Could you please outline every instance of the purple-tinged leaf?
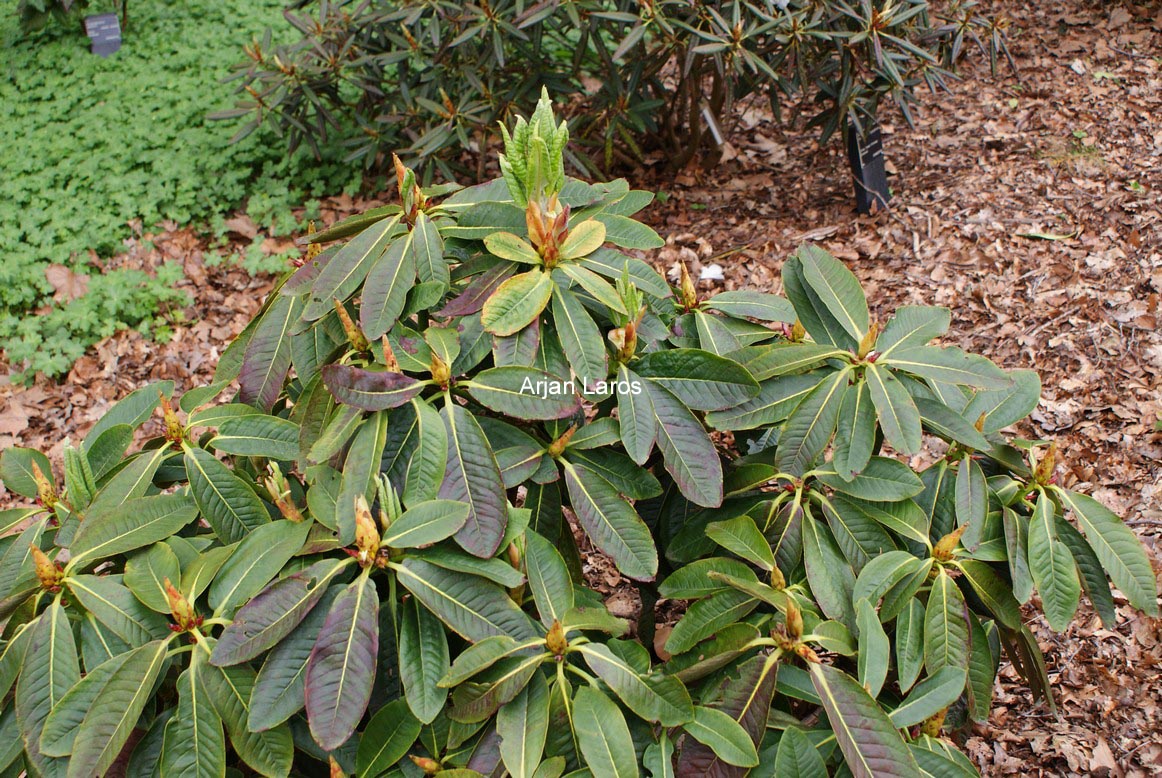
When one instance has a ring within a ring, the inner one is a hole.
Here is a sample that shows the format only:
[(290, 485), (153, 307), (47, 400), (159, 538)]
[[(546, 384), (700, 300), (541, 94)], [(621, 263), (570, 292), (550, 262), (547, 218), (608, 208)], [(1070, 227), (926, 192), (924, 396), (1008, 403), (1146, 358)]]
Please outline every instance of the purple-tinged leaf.
[[(765, 733), (769, 711), (776, 685), (778, 665), (764, 656), (757, 656), (739, 665), (736, 675), (727, 676), (705, 699), (706, 706), (727, 714), (743, 728), (757, 749)], [(748, 773), (748, 769), (727, 764), (707, 746), (687, 738), (680, 754), (677, 769), (677, 775), (696, 775), (702, 778), (740, 778)]]
[(378, 599), (373, 582), (367, 576), (361, 576), (336, 598), (324, 623), (307, 665), (305, 690), (306, 708), (311, 734), (322, 749), (332, 751), (344, 744), (353, 733), (369, 703), (376, 670), (378, 647)]
[(323, 382), (338, 402), (367, 411), (379, 411), (403, 405), (419, 394), (428, 383), (400, 373), (368, 370), (349, 365), (331, 364), (322, 368)]
[(509, 262), (499, 262), (478, 275), (462, 292), (434, 315), (443, 318), (452, 318), (470, 315), (481, 311), (485, 302), (502, 283), (515, 273), (517, 268)]
[(458, 543), (467, 551), (482, 558), (489, 558), (494, 555), (503, 537), (507, 523), (507, 499), (499, 467), (481, 427), (473, 416), (464, 408), (449, 402), (443, 412), (448, 444), (445, 474), (438, 497), (465, 502), (470, 506), (468, 521), (455, 537)]

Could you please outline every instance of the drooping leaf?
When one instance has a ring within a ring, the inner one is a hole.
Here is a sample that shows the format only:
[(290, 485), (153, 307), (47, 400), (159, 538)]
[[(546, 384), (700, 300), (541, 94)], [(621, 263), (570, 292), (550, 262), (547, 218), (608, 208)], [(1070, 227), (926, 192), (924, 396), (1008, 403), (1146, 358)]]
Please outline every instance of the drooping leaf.
[(966, 668), (946, 666), (937, 673), (930, 675), (920, 682), (900, 705), (889, 714), (892, 724), (898, 728), (905, 728), (918, 724), (945, 709), (957, 700), (965, 689)]
[(379, 640), (378, 625), (379, 603), (374, 584), (367, 575), (362, 575), (336, 598), (332, 605), (306, 667), (305, 682), (305, 704), (312, 737), (324, 750), (331, 751), (342, 745), (353, 733), (368, 705), (375, 676)]
[(719, 545), (765, 570), (770, 571), (774, 569), (775, 561), (770, 546), (751, 517), (745, 514), (731, 520), (711, 523), (706, 526), (706, 534)]
[(692, 720), (695, 714), (689, 695), (681, 681), (672, 676), (642, 674), (609, 648), (599, 643), (591, 643), (582, 647), (581, 652), (589, 666), (632, 711), (647, 721), (657, 722), (667, 727), (682, 725)]
[(718, 507), (722, 502), (722, 464), (713, 443), (696, 417), (668, 390), (650, 380), (643, 380), (645, 387), (649, 395), (655, 418), (656, 442), (663, 455), (665, 467), (687, 499), (704, 507)]
[(66, 613), (59, 599), (54, 599), (31, 627), (27, 645), (23, 653), (23, 663), (16, 683), (15, 710), (23, 741), (26, 760), (38, 771), (49, 776), (64, 776), (67, 765), (65, 760), (45, 756), (40, 749), (40, 741), (45, 723), (51, 711), (80, 680), (80, 670), (76, 646)]
[(1089, 544), (1114, 583), (1127, 597), (1131, 605), (1147, 614), (1156, 616), (1158, 611), (1156, 584), (1150, 563), (1141, 544), (1131, 530), (1111, 511), (1092, 497), (1068, 490), (1058, 489), (1054, 491), (1077, 519)]
[(70, 547), (71, 555), (70, 566), (79, 569), (100, 560), (146, 546), (167, 538), (192, 521), (199, 513), (193, 500), (181, 494), (165, 494), (129, 500), (113, 509), (90, 512)]
[(536, 634), (532, 621), (498, 586), (476, 576), (448, 570), (417, 558), (405, 558), (401, 563), (391, 565), (398, 575), (399, 582), (455, 632), (474, 642), (493, 635), (507, 635), (519, 640), (529, 638)]
[(832, 666), (811, 662), (808, 667), (813, 685), (820, 698), (848, 767), (856, 778), (904, 778), (921, 774), (914, 758), (893, 723), (879, 705), (854, 679)]
[(637, 580), (651, 580), (657, 571), (658, 560), (656, 547), (649, 529), (633, 509), (604, 478), (586, 467), (562, 460), (571, 505), (578, 520), (595, 546), (610, 556), (623, 574)]
[(534, 673), (528, 684), (511, 700), (498, 710), (496, 727), (500, 740), (499, 750), (503, 764), (512, 778), (533, 778), (541, 764), (549, 726), (549, 693), (547, 685), (541, 673)]
[(324, 383), (338, 402), (367, 411), (380, 411), (401, 406), (420, 394), (427, 383), (398, 372), (369, 370), (345, 364), (331, 364), (323, 367), (322, 372)]
[(859, 629), (858, 660), (858, 678), (860, 683), (872, 697), (877, 697), (884, 684), (889, 664), (889, 642), (878, 615), (868, 601), (860, 599), (856, 603), (856, 616)]
[(946, 667), (967, 668), (969, 649), (969, 627), (965, 602), (960, 590), (947, 571), (941, 568), (933, 581), (925, 610), (924, 627), (924, 663), (930, 675), (934, 675)]
[(404, 309), (408, 293), (415, 284), (417, 269), (413, 244), (416, 234), (415, 229), (407, 235), (393, 241), (371, 266), (362, 289), (360, 307), (360, 325), (365, 336), (372, 341), (378, 340), (395, 325)]
[(447, 697), (447, 690), (439, 686), (440, 679), (448, 672), (450, 665), (448, 642), (442, 623), (429, 611), (414, 600), (402, 606), (399, 642), (399, 671), (407, 704), (417, 719), (424, 724), (430, 724), (444, 708)]
[(257, 594), (303, 546), (310, 528), (310, 523), (281, 520), (260, 527), (248, 535), (222, 565), (209, 588), (209, 603), (217, 614), (225, 613)]
[(1069, 549), (1057, 536), (1054, 519), (1056, 509), (1048, 493), (1042, 492), (1038, 497), (1029, 525), (1028, 536), (1028, 558), (1031, 575), (1041, 598), (1046, 620), (1054, 631), (1064, 631), (1073, 617), (1079, 604), (1080, 584), (1075, 563)]
[(356, 772), (359, 777), (381, 775), (402, 759), (413, 745), (421, 730), (421, 722), (411, 713), (405, 700), (399, 698), (384, 705), (370, 720), (360, 739), (356, 759)]
[(191, 664), (178, 678), (178, 703), (176, 713), (166, 726), (160, 765), (161, 775), (184, 778), (220, 778), (226, 774), (226, 747), (222, 721), (212, 705), (202, 679), (206, 655), (204, 651), (195, 651), (192, 655)]
[(552, 543), (534, 531), (529, 531), (525, 536), (526, 543), (525, 560), (529, 586), (542, 622), (547, 626), (562, 619), (567, 612), (574, 607), (575, 601), (573, 585), (564, 559)]
[(640, 774), (637, 765), (637, 759), (629, 729), (619, 708), (607, 697), (595, 688), (584, 686), (577, 690), (573, 708), (573, 722), (574, 730), (581, 753), (592, 774), (614, 778), (637, 778)]
[(446, 471), (439, 492), (441, 498), (459, 501), (469, 505), (469, 514), (466, 524), (456, 535), (457, 542), (471, 553), (482, 558), (489, 558), (494, 555), (503, 537), (507, 521), (507, 501), (501, 474), (486, 437), (476, 419), (464, 408), (449, 401), (442, 413), (448, 441)]
[(303, 310), (302, 298), (292, 297), (275, 292), (276, 298), (263, 315), (246, 346), (239, 378), (240, 400), (268, 413), (281, 393), (283, 384), (291, 366), (291, 333)]
[(255, 528), (270, 521), (270, 516), (261, 500), (250, 486), (212, 455), (204, 450), (186, 446), (184, 460), (191, 494), (200, 512), (223, 543), (227, 545), (241, 540)]

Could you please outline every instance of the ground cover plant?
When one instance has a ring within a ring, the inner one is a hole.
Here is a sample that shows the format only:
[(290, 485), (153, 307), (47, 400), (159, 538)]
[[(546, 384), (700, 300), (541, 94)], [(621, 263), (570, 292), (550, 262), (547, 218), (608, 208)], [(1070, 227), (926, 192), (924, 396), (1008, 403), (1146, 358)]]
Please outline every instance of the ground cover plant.
[[(220, 126), (206, 121), (206, 113), (223, 106), (219, 80), (228, 74), (239, 46), (278, 15), (282, 3), (262, 0), (226, 5), (216, 3), (146, 4), (133, 10), (120, 52), (103, 59), (90, 53), (77, 11), (37, 32), (21, 33), (17, 13), (0, 13), (0, 44), (5, 48), (0, 97), (6, 109), (0, 119), (0, 144), (7, 150), (0, 188), (0, 218), (6, 226), (0, 275), (0, 344), (17, 374), (61, 376), (88, 346), (120, 329), (136, 327), (164, 336), (171, 312), (185, 303), (185, 295), (172, 291), (182, 269), (173, 262), (156, 269), (120, 266), (109, 261), (130, 233), (129, 221), (136, 220), (146, 232), (161, 220), (204, 224), (251, 201), (254, 221), (286, 232), (296, 228), (290, 209), (313, 197), (336, 192), (358, 177), (338, 166), (294, 161), (260, 135), (232, 147)], [(52, 264), (88, 277), (87, 289), (73, 300), (76, 286), (57, 301), (45, 270)]]
[(373, 166), (387, 161), (386, 153), (401, 149), (444, 165), (455, 162), (460, 148), (488, 143), (496, 123), (532, 106), (542, 83), (574, 100), (572, 130), (582, 145), (572, 151), (576, 162), (591, 169), (640, 159), (644, 148), (663, 148), (675, 169), (720, 144), (749, 97), (769, 103), (778, 116), (784, 103), (808, 112), (825, 140), (852, 120), (862, 129), (884, 103), (896, 106), (908, 121), (920, 90), (945, 87), (957, 62), (968, 49), (983, 48), (995, 66), (1007, 53), (1004, 40), (1006, 20), (979, 14), (975, 2), (848, 3), (771, 0), (740, 2), (589, 0), (559, 4), (554, 2), (408, 3), (378, 0), (357, 5), (333, 2), (303, 3), (287, 17), (301, 38), (281, 46), (255, 41), (238, 70), (238, 109), (228, 114), (249, 116), (242, 133), (267, 123), (287, 134), (292, 150), (302, 142), (317, 150), (346, 142), (353, 156)]
[[(1030, 410), (1041, 390), (1032, 372), (1005, 373), (983, 358), (931, 343), (948, 329), (947, 309), (910, 306), (876, 326), (855, 277), (826, 253), (805, 245), (783, 267), (786, 297), (735, 291), (700, 300), (687, 277), (677, 287), (619, 249), (656, 247), (658, 237), (631, 217), (652, 199), (618, 181), (596, 185), (564, 177), (561, 156), (567, 137), (546, 103), (509, 133), (500, 180), (475, 187), (418, 188), (412, 171), (398, 166), (399, 202), (318, 233), (309, 259), (272, 294), (263, 312), (223, 357), (215, 384), (172, 398), (172, 385), (154, 385), (126, 397), (76, 446), (67, 446), (60, 484), (42, 453), (10, 448), (0, 462), (5, 485), (40, 505), (3, 514), (0, 604), (5, 623), (0, 675), (9, 770), (70, 775), (101, 774), (118, 762), (131, 774), (222, 774), (229, 762), (263, 774), (562, 775), (973, 774), (943, 732), (986, 714), (1002, 651), (1042, 696), (1050, 694), (1039, 651), (1018, 610), (1036, 594), (1055, 629), (1069, 623), (1083, 589), (1103, 618), (1114, 619), (1108, 577), (1138, 609), (1158, 612), (1152, 570), (1133, 534), (1100, 503), (1057, 485), (1052, 444), (1009, 440), (1001, 431)], [(612, 616), (578, 573), (576, 535), (608, 555), (649, 603), (635, 625)], [(690, 603), (664, 641), (653, 641), (650, 603), (659, 596)], [(918, 473), (893, 454), (917, 451), (925, 437), (947, 444), (936, 464)], [(161, 407), (166, 433), (126, 456), (135, 429)], [(226, 404), (213, 403), (238, 378)]]

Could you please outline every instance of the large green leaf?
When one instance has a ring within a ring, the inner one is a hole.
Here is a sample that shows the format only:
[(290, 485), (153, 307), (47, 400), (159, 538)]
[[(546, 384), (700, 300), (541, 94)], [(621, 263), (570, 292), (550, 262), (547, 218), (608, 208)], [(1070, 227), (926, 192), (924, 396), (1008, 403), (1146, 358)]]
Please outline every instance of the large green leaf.
[(322, 749), (332, 751), (344, 744), (354, 731), (369, 703), (376, 670), (379, 639), (378, 624), (379, 603), (374, 584), (367, 575), (362, 575), (335, 599), (328, 614), (306, 667), (305, 682), (305, 703), (311, 734)]
[(828, 375), (811, 390), (794, 409), (782, 428), (775, 456), (775, 465), (785, 472), (801, 475), (819, 459), (836, 429), (837, 419), (845, 394), (848, 390), (848, 370), (840, 370)]
[(166, 726), (160, 766), (162, 775), (183, 778), (223, 778), (226, 768), (226, 747), (222, 722), (210, 700), (201, 675), (209, 669), (203, 665), (207, 656), (204, 651), (194, 651), (190, 665), (177, 680), (178, 702), (176, 713)]
[(916, 686), (903, 702), (889, 714), (890, 721), (898, 728), (905, 728), (918, 724), (944, 710), (960, 697), (965, 687), (966, 673), (965, 668), (946, 666), (936, 673), (927, 677)]
[(800, 247), (797, 253), (801, 261), (804, 279), (827, 310), (857, 343), (868, 330), (869, 320), (868, 306), (858, 280), (852, 272), (830, 255), (814, 246)]
[(1007, 389), (1013, 385), (1013, 380), (999, 368), (985, 357), (967, 353), (956, 347), (919, 346), (894, 350), (890, 357), (877, 362), (935, 382), (989, 389)]
[(209, 453), (201, 449), (186, 446), (184, 462), (190, 485), (190, 492), (200, 512), (223, 543), (227, 545), (241, 540), (255, 528), (270, 521), (270, 516), (262, 501), (246, 481), (234, 475), (232, 471)]
[(608, 374), (607, 357), (604, 340), (595, 322), (573, 291), (558, 289), (554, 295), (552, 304), (553, 322), (562, 347), (574, 374), (586, 385), (606, 378)]
[(279, 579), (247, 602), (239, 609), (214, 646), (211, 662), (219, 666), (233, 665), (252, 659), (272, 647), (292, 632), (318, 603), (335, 577), (350, 564), (349, 560), (323, 560), (301, 571)]
[(221, 668), (208, 665), (200, 665), (200, 679), (213, 707), (225, 725), (234, 750), (248, 767), (268, 778), (278, 778), (289, 774), (294, 756), (294, 748), (290, 727), (282, 726), (260, 732), (251, 732), (248, 726), (252, 695), (257, 673), (247, 664)]
[(525, 534), (525, 561), (529, 587), (543, 624), (549, 626), (555, 621), (560, 621), (568, 611), (574, 607), (575, 599), (573, 584), (565, 561), (554, 545), (542, 536), (531, 530)]
[(664, 465), (685, 497), (692, 502), (704, 507), (718, 507), (722, 502), (722, 465), (717, 450), (701, 423), (683, 403), (668, 390), (650, 380), (642, 380), (649, 394), (656, 422), (656, 442), (663, 455)]
[(383, 532), (381, 542), (392, 548), (412, 548), (429, 545), (448, 538), (463, 527), (468, 518), (469, 508), (467, 504), (452, 500), (431, 500), (416, 504), (407, 510)]
[(48, 776), (64, 776), (67, 761), (46, 756), (40, 752), (40, 740), (45, 723), (51, 711), (80, 680), (80, 669), (76, 647), (67, 615), (58, 598), (51, 601), (48, 607), (28, 629), (31, 630), (28, 644), (23, 655), (23, 663), (16, 683), (15, 710), (23, 740), (26, 759), (41, 774)]
[(775, 560), (771, 547), (751, 516), (745, 514), (736, 518), (725, 521), (709, 523), (706, 527), (706, 535), (719, 545), (763, 569), (769, 571), (774, 570)]
[(849, 481), (867, 466), (875, 448), (876, 414), (867, 381), (860, 381), (845, 393), (838, 417), (832, 464), (842, 480)]
[(1042, 609), (1051, 628), (1058, 632), (1064, 631), (1076, 612), (1080, 596), (1080, 583), (1075, 563), (1069, 549), (1057, 536), (1054, 518), (1057, 509), (1048, 493), (1042, 492), (1038, 497), (1029, 526), (1028, 537), (1028, 558), (1030, 571), (1042, 601)]
[(165, 581), (169, 579), (176, 587), (181, 582), (181, 565), (171, 546), (166, 543), (155, 543), (154, 545), (133, 555), (126, 563), (123, 581), (137, 599), (151, 609), (163, 614), (170, 614), (170, 608), (166, 593)]
[(817, 520), (808, 519), (803, 522), (803, 557), (808, 581), (813, 595), (820, 608), (828, 617), (842, 622), (851, 630), (855, 625), (852, 597), (855, 581), (855, 577), (847, 561), (840, 552), (829, 529)]
[(855, 778), (910, 778), (921, 774), (914, 758), (894, 725), (880, 706), (854, 679), (832, 666), (810, 662), (808, 667), (813, 685), (820, 698), (848, 767)]
[(567, 418), (578, 410), (581, 401), (571, 383), (545, 372), (522, 366), (514, 365), (483, 370), (465, 384), (474, 399), (487, 408), (512, 417), (527, 420), (547, 420)]
[(728, 589), (692, 603), (670, 633), (665, 645), (666, 651), (672, 654), (679, 654), (689, 650), (702, 640), (714, 634), (724, 627), (740, 620), (752, 611), (760, 603), (755, 597), (739, 591)]
[(930, 675), (934, 675), (946, 667), (967, 668), (969, 654), (969, 628), (966, 605), (960, 590), (947, 571), (941, 567), (932, 583), (925, 611), (924, 628), (924, 645), (925, 665)]
[(858, 644), (858, 678), (860, 683), (873, 697), (877, 697), (884, 684), (889, 664), (889, 641), (876, 611), (868, 601), (860, 599), (856, 604), (856, 614), (859, 631)]
[(976, 595), (998, 621), (1007, 627), (1014, 629), (1019, 628), (1021, 622), (1020, 615), (1020, 606), (1013, 594), (1010, 585), (1000, 578), (987, 563), (970, 559), (965, 559), (957, 562), (958, 567)]
[(293, 631), (269, 652), (258, 673), (251, 696), (248, 728), (252, 731), (263, 731), (276, 727), (301, 709), (305, 702), (305, 670), (316, 641), (334, 598), (342, 591), (340, 587), (330, 587), (322, 600)]
[(918, 600), (912, 597), (904, 606), (897, 617), (895, 632), (895, 649), (897, 678), (900, 689), (905, 692), (912, 687), (918, 677), (923, 665), (924, 655), (924, 626), (925, 608)]
[(785, 778), (827, 778), (828, 774), (825, 764), (816, 747), (800, 728), (792, 726), (785, 729), (779, 741), (775, 764), (775, 775)]
[(304, 545), (311, 526), (309, 522), (294, 522), (287, 520), (281, 520), (259, 527), (245, 538), (220, 568), (209, 589), (209, 602), (216, 614), (224, 614), (257, 594), (286, 564)]
[(719, 410), (735, 406), (757, 395), (759, 391), (758, 384), (745, 368), (729, 359), (702, 350), (681, 348), (647, 353), (634, 364), (635, 372), (670, 391), (689, 408), (699, 410)]
[(100, 512), (90, 512), (70, 547), (71, 555), (70, 568), (81, 569), (97, 561), (142, 547), (167, 538), (185, 526), (197, 516), (198, 510), (193, 500), (183, 494), (167, 494), (134, 499)]
[(850, 479), (846, 480), (839, 476), (826, 473), (819, 475), (819, 480), (837, 491), (868, 501), (877, 502), (896, 502), (916, 496), (923, 491), (923, 483), (907, 465), (897, 460), (878, 456), (870, 459), (863, 468)]
[(138, 650), (132, 650), (113, 657), (106, 661), (89, 668), (85, 676), (64, 695), (51, 710), (44, 724), (40, 738), (40, 749), (43, 754), (56, 757), (67, 756), (72, 753), (78, 728), (93, 708), (93, 704), (113, 675)]
[(617, 396), (618, 418), (622, 444), (627, 454), (639, 465), (645, 464), (653, 447), (657, 433), (657, 422), (650, 397), (641, 379), (624, 365), (619, 365), (617, 375)]
[(683, 727), (688, 734), (712, 750), (717, 757), (728, 764), (743, 767), (755, 767), (758, 763), (758, 754), (748, 734), (737, 721), (727, 714), (719, 710), (702, 706), (695, 706), (693, 719), (685, 723)]
[(355, 513), (357, 502), (360, 498), (372, 503), (376, 481), (382, 465), (382, 459), (387, 439), (387, 425), (389, 414), (384, 410), (372, 415), (357, 429), (344, 459), (339, 491), (336, 496), (335, 515), (338, 532), (338, 543), (346, 546), (355, 540)]
[(906, 305), (896, 309), (892, 317), (878, 337), (875, 346), (881, 357), (888, 356), (894, 351), (911, 347), (926, 345), (930, 341), (942, 335), (948, 330), (951, 320), (950, 309), (943, 307)]
[(519, 640), (534, 637), (536, 631), (531, 620), (498, 586), (476, 576), (445, 569), (420, 559), (406, 558), (400, 563), (392, 563), (391, 568), (397, 572), (399, 582), (455, 632), (474, 642), (493, 635), (507, 635)]
[(988, 510), (988, 483), (982, 467), (976, 460), (967, 454), (961, 459), (957, 472), (955, 487), (955, 502), (957, 525), (966, 528), (959, 542), (966, 548), (974, 551), (981, 541)]
[(417, 271), (413, 244), (416, 232), (412, 232), (392, 242), (370, 268), (362, 290), (360, 306), (360, 325), (366, 337), (371, 340), (378, 340), (394, 326), (404, 309), (408, 293), (415, 284)]
[(646, 721), (657, 722), (666, 727), (678, 726), (690, 721), (695, 716), (690, 697), (681, 681), (672, 676), (642, 674), (606, 646), (599, 643), (592, 643), (582, 646), (580, 650), (588, 665), (633, 712)]
[(442, 413), (448, 440), (446, 471), (439, 492), (439, 497), (467, 503), (469, 507), (468, 521), (456, 535), (457, 542), (469, 552), (482, 558), (492, 557), (496, 552), (503, 537), (507, 523), (507, 500), (503, 482), (498, 465), (482, 429), (470, 412), (449, 400)]
[[(105, 677), (73, 735), (69, 772), (70, 776), (104, 775), (119, 755), (153, 693), (153, 685), (166, 666), (167, 641), (158, 639), (100, 666), (112, 665), (112, 671)], [(93, 671), (86, 678), (99, 674)]]
[(448, 672), (450, 665), (448, 642), (443, 625), (432, 613), (413, 599), (402, 606), (399, 636), (399, 672), (407, 703), (415, 717), (425, 724), (431, 724), (443, 709), (447, 698), (447, 690), (439, 686), (440, 679)]
[(574, 513), (590, 539), (598, 549), (609, 555), (622, 573), (637, 580), (652, 580), (657, 571), (658, 560), (656, 547), (649, 529), (633, 509), (604, 478), (584, 466), (562, 460), (565, 479)]
[[(739, 725), (756, 750), (766, 733), (771, 704), (777, 684), (778, 663), (774, 658), (760, 655), (750, 658), (725, 675), (703, 698), (706, 706), (723, 713)], [(683, 744), (676, 775), (741, 776), (746, 774), (745, 770), (732, 767), (713, 749), (701, 743), (688, 740)], [(707, 717), (703, 713), (705, 725), (713, 726), (722, 720), (717, 717)], [(732, 751), (746, 750), (739, 742)], [(723, 748), (725, 744), (719, 742), (718, 747)]]
[(135, 647), (167, 635), (167, 623), (162, 615), (147, 608), (124, 586), (114, 576), (74, 575), (66, 579), (69, 589), (80, 604), (100, 622), (127, 644)]
[(1149, 615), (1157, 616), (1159, 612), (1155, 579), (1151, 565), (1143, 547), (1132, 531), (1111, 511), (1092, 497), (1065, 489), (1055, 489), (1056, 493), (1068, 509), (1072, 511), (1085, 534), (1087, 540), (1116, 586), (1125, 594), (1132, 605)]
[(303, 313), (303, 318), (309, 321), (319, 319), (332, 310), (334, 299), (344, 300), (356, 291), (374, 264), (395, 238), (399, 225), (399, 215), (376, 222), (366, 228), (336, 252), (320, 271), (312, 286), (308, 303)]
[(399, 699), (387, 703), (372, 717), (361, 737), (356, 755), (356, 773), (360, 778), (380, 776), (403, 758), (413, 745), (421, 730), (421, 722), (413, 716), (405, 700)]
[(883, 369), (877, 365), (872, 365), (867, 368), (865, 375), (872, 401), (876, 409), (878, 421), (885, 437), (891, 445), (902, 453), (913, 454), (918, 452), (921, 444), (922, 426), (920, 414), (913, 400), (903, 385), (890, 370)]
[(540, 315), (552, 296), (554, 285), (549, 274), (538, 269), (515, 275), (502, 283), (483, 305), (481, 321), (486, 331), (495, 335), (505, 336), (514, 334), (525, 327)]
[(219, 426), (219, 434), (207, 443), (218, 452), (241, 456), (264, 457), (281, 461), (294, 461), (299, 453), (299, 426), (289, 420), (274, 416), (250, 415), (226, 419)]
[(594, 687), (584, 686), (577, 690), (573, 708), (573, 727), (581, 754), (593, 775), (611, 778), (635, 778), (639, 777), (638, 762), (629, 729), (619, 707)]
[(534, 778), (541, 763), (549, 727), (549, 691), (543, 676), (535, 672), (528, 684), (511, 700), (498, 710), (496, 722), (497, 733), (500, 738), (499, 748), (502, 761), (512, 778)]
[(737, 317), (750, 317), (764, 321), (772, 321), (793, 323), (796, 317), (793, 308), (788, 300), (776, 295), (744, 290), (722, 292), (705, 301), (704, 306)]

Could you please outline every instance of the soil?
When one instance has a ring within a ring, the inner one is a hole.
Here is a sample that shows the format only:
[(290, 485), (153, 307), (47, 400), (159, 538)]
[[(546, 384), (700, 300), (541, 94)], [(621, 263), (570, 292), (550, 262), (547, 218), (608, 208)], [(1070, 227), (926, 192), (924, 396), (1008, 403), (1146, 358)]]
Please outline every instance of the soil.
[[(925, 97), (910, 128), (895, 116), (882, 117), (893, 198), (889, 212), (857, 216), (844, 148), (836, 142), (821, 146), (799, 123), (778, 124), (758, 105), (744, 109), (717, 166), (672, 173), (659, 161), (629, 175), (635, 186), (664, 192), (644, 216), (668, 241), (651, 260), (676, 281), (677, 261), (688, 262), (702, 292), (741, 287), (778, 292), (780, 264), (803, 241), (816, 241), (849, 265), (865, 284), (874, 314), (884, 317), (900, 304), (941, 304), (953, 309), (949, 342), (986, 355), (1007, 368), (1035, 368), (1044, 381), (1043, 402), (1017, 432), (1028, 438), (1056, 438), (1066, 461), (1059, 475), (1124, 515), (1162, 571), (1162, 396), (1162, 336), (1158, 329), (1162, 257), (1162, 6), (1073, 1), (1028, 5), (1006, 0), (984, 8), (1013, 18), (1011, 49), (1019, 71), (992, 74), (980, 55), (971, 56), (950, 92)], [(1162, 622), (1134, 613), (1117, 594), (1119, 622), (1106, 631), (1086, 603), (1068, 632), (1057, 636), (1030, 610), (1027, 615), (1046, 656), (1059, 713), (1035, 703), (1009, 666), (1003, 664), (991, 720), (959, 738), (985, 775), (1102, 776), (1162, 775)], [(153, 343), (130, 331), (114, 336), (83, 356), (64, 382), (15, 386), (0, 377), (0, 448), (20, 444), (47, 451), (58, 465), (64, 440), (80, 438), (114, 401), (149, 381), (172, 378), (180, 391), (206, 382), (221, 351), (257, 309), (273, 281), (232, 268), (206, 266), (203, 244), (192, 230), (165, 225), (129, 241), (117, 262), (152, 269), (165, 257), (183, 260), (194, 301), (168, 344)], [(603, 559), (591, 558), (590, 572), (617, 611), (636, 612), (638, 599)], [(324, 223), (378, 203), (336, 197), (324, 207)], [(0, 508), (15, 502), (0, 488)]]

